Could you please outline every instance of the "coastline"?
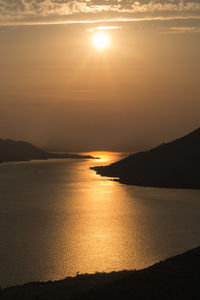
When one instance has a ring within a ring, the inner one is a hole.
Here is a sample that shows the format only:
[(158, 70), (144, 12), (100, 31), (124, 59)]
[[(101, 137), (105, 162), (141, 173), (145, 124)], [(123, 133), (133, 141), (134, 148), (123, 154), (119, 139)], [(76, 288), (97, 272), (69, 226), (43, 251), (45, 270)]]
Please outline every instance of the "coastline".
[(41, 161), (43, 160), (47, 161), (45, 160), (60, 159), (100, 159), (97, 157), (95, 157), (87, 155), (86, 156), (82, 155), (75, 154), (73, 155), (69, 155), (67, 154), (66, 156), (62, 155), (57, 155), (54, 157), (44, 157), (38, 158), (40, 157), (27, 159), (17, 160), (1, 161), (0, 160), (0, 164), (13, 163), (24, 162), (28, 162), (32, 161), (41, 160)]
[(0, 299), (6, 300), (17, 299), (23, 300), (44, 299), (75, 299), (79, 300), (86, 299), (110, 299), (122, 299), (126, 300), (133, 299), (148, 300), (152, 299), (159, 300), (163, 299), (167, 300), (200, 299), (200, 293), (199, 289), (200, 281), (200, 247), (198, 247), (162, 261), (142, 270), (114, 272), (110, 273), (82, 274), (57, 281), (27, 283), (23, 285), (5, 288), (0, 291)]
[(149, 188), (156, 188), (171, 189), (175, 189), (194, 190), (198, 190), (200, 189), (200, 185), (195, 186), (191, 185), (177, 185), (163, 184), (165, 185), (157, 184), (148, 184), (136, 182), (133, 182), (129, 180), (123, 179), (125, 178), (120, 178), (119, 175), (115, 175), (106, 171), (105, 171), (107, 166), (97, 166), (93, 167), (90, 167), (90, 169), (96, 173), (96, 174), (102, 176), (100, 177), (105, 177), (110, 178), (110, 180), (117, 182), (121, 184), (132, 186), (144, 187)]
[(157, 146), (146, 151), (131, 154), (125, 158), (111, 164), (103, 166), (96, 166), (91, 169), (102, 176), (119, 178), (118, 181), (123, 184), (148, 187), (187, 189), (200, 189), (199, 168), (200, 170), (200, 128), (197, 129), (189, 133), (184, 136), (167, 143), (164, 143)]

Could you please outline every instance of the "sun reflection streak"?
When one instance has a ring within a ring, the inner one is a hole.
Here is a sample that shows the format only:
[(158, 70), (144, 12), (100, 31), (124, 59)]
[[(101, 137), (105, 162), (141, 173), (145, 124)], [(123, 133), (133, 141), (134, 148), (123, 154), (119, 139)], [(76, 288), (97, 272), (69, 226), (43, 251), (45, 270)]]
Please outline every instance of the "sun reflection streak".
[(118, 152), (104, 151), (95, 151), (93, 152), (89, 152), (86, 154), (96, 157), (100, 158), (97, 160), (95, 160), (95, 165), (97, 162), (97, 164), (101, 163), (99, 164), (106, 163), (113, 163), (113, 162), (118, 160), (127, 155), (123, 153), (123, 154)]
[[(70, 197), (66, 194), (65, 206), (63, 206), (63, 216), (58, 230), (57, 253), (52, 255), (55, 259), (55, 265), (56, 271), (59, 275), (59, 278), (73, 274), (75, 275), (77, 271), (81, 273), (89, 273), (118, 270), (131, 267), (132, 263), (136, 266), (144, 259), (140, 257), (140, 252), (142, 238), (142, 234), (138, 224), (139, 224), (137, 219), (130, 221), (129, 216), (133, 203), (133, 199), (130, 200), (124, 186), (106, 178), (103, 178), (93, 172), (88, 170), (91, 164), (95, 164), (109, 163), (119, 159), (121, 155), (118, 153), (98, 151), (89, 154), (102, 159), (87, 162), (83, 161), (74, 175), (75, 177), (74, 184), (71, 185)], [(130, 242), (130, 235), (135, 235), (135, 243)], [(134, 223), (134, 229), (129, 225)], [(135, 259), (133, 263), (131, 259)], [(138, 209), (136, 204), (135, 209)]]

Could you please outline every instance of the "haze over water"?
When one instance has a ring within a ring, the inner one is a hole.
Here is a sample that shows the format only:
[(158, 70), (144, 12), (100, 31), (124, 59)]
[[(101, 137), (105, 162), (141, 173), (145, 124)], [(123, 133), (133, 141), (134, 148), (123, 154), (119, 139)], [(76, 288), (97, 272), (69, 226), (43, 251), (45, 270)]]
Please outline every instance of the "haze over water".
[(48, 280), (55, 280), (81, 273), (107, 272), (128, 269), (140, 269), (172, 255), (179, 253), (196, 246), (200, 244), (200, 191), (192, 190), (161, 189), (130, 186), (123, 185), (94, 173), (89, 167), (97, 165), (107, 164), (124, 156), (123, 154), (108, 152), (96, 152), (91, 155), (100, 156), (102, 160), (80, 160), (72, 159), (37, 161), (22, 163), (0, 164), (0, 234), (1, 238), (0, 249), (0, 286), (8, 286), (29, 281)]

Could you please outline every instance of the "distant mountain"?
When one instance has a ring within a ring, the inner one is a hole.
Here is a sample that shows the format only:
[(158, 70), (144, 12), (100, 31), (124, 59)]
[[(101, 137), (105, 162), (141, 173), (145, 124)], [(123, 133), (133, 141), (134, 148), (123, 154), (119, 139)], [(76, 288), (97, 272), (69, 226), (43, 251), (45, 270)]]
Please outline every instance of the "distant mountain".
[(5, 162), (23, 161), (27, 161), (37, 159), (42, 159), (63, 158), (82, 158), (86, 159), (90, 158), (94, 158), (94, 157), (87, 155), (86, 156), (75, 154), (71, 154), (63, 153), (65, 154), (51, 153), (46, 151), (29, 143), (22, 141), (15, 141), (8, 139), (0, 139), (0, 163)]
[(168, 143), (164, 143), (157, 147), (145, 152), (136, 153), (131, 155), (126, 158), (119, 161), (108, 166), (100, 166), (92, 168), (94, 170), (99, 174), (103, 176), (115, 177), (119, 177), (119, 182), (132, 185), (156, 187), (181, 188), (189, 188), (200, 189), (200, 127), (198, 129), (185, 136)]

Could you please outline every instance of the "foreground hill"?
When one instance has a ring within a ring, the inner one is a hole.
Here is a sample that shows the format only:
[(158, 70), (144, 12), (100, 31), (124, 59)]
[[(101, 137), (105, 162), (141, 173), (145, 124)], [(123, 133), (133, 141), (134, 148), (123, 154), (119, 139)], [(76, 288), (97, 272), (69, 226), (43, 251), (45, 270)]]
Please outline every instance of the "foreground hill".
[(65, 153), (63, 154), (51, 153), (44, 150), (29, 143), (21, 141), (15, 141), (8, 139), (0, 139), (0, 163), (5, 162), (23, 161), (27, 161), (35, 159), (41, 159), (62, 158), (94, 158), (91, 156), (86, 156), (75, 154), (69, 154)]
[(183, 137), (171, 142), (163, 144), (146, 152), (142, 152), (131, 155), (126, 158), (119, 161), (108, 166), (100, 166), (92, 168), (94, 170), (99, 174), (103, 176), (115, 177), (119, 177), (119, 182), (127, 184), (136, 185), (156, 187), (183, 188), (189, 188), (200, 189), (200, 128)]
[(0, 291), (0, 299), (5, 300), (37, 300), (35, 299), (50, 300), (56, 299), (63, 300), (86, 300), (147, 300), (199, 300), (200, 298), (200, 247), (163, 261), (143, 270), (135, 271), (114, 272), (109, 274), (102, 273), (91, 275), (79, 275), (73, 278), (67, 278), (61, 281), (42, 283), (29, 283), (22, 286), (11, 287)]

